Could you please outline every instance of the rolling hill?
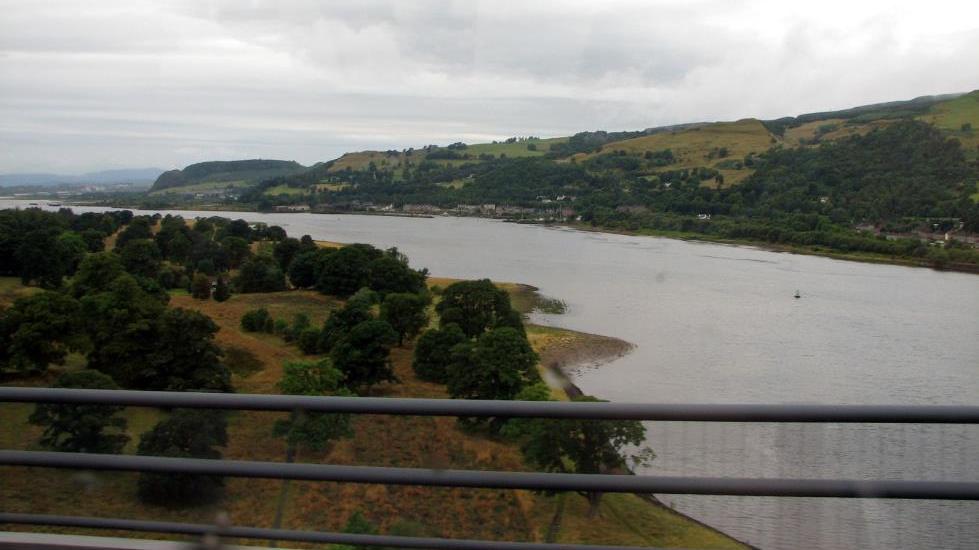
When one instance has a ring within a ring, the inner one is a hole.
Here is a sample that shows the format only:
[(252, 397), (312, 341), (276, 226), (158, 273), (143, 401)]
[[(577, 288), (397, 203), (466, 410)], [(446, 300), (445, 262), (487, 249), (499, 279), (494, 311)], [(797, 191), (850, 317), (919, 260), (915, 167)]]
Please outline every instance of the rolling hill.
[(211, 192), (234, 187), (247, 187), (271, 178), (296, 174), (306, 170), (304, 166), (294, 161), (255, 159), (251, 160), (227, 161), (212, 161), (190, 165), (181, 170), (171, 170), (160, 174), (149, 191), (152, 193), (169, 192)]

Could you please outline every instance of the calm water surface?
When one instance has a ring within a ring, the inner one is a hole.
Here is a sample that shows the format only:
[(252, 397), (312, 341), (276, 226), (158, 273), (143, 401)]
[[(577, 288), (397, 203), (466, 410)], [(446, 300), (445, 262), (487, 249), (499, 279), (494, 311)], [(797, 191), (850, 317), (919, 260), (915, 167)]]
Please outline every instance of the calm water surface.
[[(638, 345), (630, 355), (600, 367), (579, 367), (571, 376), (585, 392), (614, 401), (717, 403), (979, 404), (979, 276), (776, 253), (749, 248), (583, 232), (476, 219), (233, 213), (227, 215), (281, 225), (293, 236), (397, 247), (435, 275), (529, 283), (569, 304), (566, 315), (534, 315), (537, 322), (620, 338)], [(979, 429), (970, 426), (764, 425), (690, 423), (649, 423), (649, 442), (659, 456), (644, 473), (671, 475), (979, 480)], [(666, 495), (661, 498), (680, 510), (761, 548), (976, 548), (979, 543), (979, 503), (950, 502), (681, 496)]]

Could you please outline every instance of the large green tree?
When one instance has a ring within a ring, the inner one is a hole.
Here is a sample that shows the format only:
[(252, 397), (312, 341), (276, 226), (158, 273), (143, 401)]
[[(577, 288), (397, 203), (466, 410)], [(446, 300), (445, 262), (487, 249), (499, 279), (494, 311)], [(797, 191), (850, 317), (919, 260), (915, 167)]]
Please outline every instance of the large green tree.
[(323, 293), (345, 298), (351, 295), (361, 288), (370, 285), (370, 265), (371, 261), (381, 256), (382, 252), (369, 245), (356, 244), (343, 247), (332, 253), (322, 258), (320, 273), (315, 287)]
[[(288, 419), (277, 422), (275, 428), (276, 435), (285, 437), (287, 442), (287, 462), (292, 462), (298, 449), (302, 447), (317, 451), (325, 449), (328, 444), (334, 440), (352, 435), (351, 418), (350, 414), (323, 413), (297, 410), (291, 412)], [(287, 362), (283, 368), (283, 376), (279, 383), (279, 388), (283, 394), (312, 396), (333, 395), (347, 396), (352, 395), (343, 385), (344, 375), (325, 358), (318, 361), (299, 361)]]
[[(129, 439), (125, 432), (127, 421), (118, 414), (125, 408), (120, 406), (61, 404), (38, 404), (29, 419), (30, 423), (44, 427), (41, 443), (44, 447), (63, 452), (108, 453), (119, 453)], [(102, 373), (94, 370), (82, 370), (63, 373), (55, 382), (54, 388), (119, 389), (113, 380)]]
[(119, 252), (123, 267), (126, 271), (135, 276), (149, 278), (155, 278), (159, 272), (162, 260), (160, 250), (154, 241), (150, 239), (135, 239), (128, 242)]
[(87, 295), (108, 290), (111, 283), (125, 271), (121, 260), (117, 254), (106, 252), (90, 253), (82, 260), (76, 273), (71, 282), (70, 289), (72, 294), (77, 298)]
[(389, 358), (390, 350), (397, 340), (397, 334), (387, 322), (376, 320), (367, 320), (353, 327), (336, 345), (331, 352), (331, 358), (337, 369), (344, 373), (347, 385), (359, 393), (369, 393), (373, 386), (384, 381), (397, 381)]
[(15, 252), (15, 259), (21, 268), (19, 274), (24, 285), (36, 281), (41, 287), (50, 289), (57, 288), (61, 285), (63, 277), (67, 274), (70, 260), (67, 256), (64, 246), (59, 238), (61, 231), (54, 227), (41, 227), (28, 232), (23, 238)]
[(450, 324), (438, 329), (431, 329), (424, 332), (416, 343), (412, 367), (414, 371), (421, 379), (441, 383), (446, 383), (448, 378), (448, 369), (453, 360), (452, 350), (457, 345), (467, 342), (468, 338), (456, 324)]
[[(523, 334), (512, 328), (505, 327), (492, 330), (481, 337), (474, 344), (468, 342), (455, 346), (452, 350), (453, 360), (448, 369), (447, 389), (454, 399), (482, 399), (511, 400), (526, 386), (540, 380), (536, 367), (538, 357)], [(492, 428), (499, 428), (502, 424), (496, 419), (487, 421)], [(478, 424), (484, 422), (471, 419), (459, 419), (468, 424)]]
[(317, 342), (317, 347), (320, 352), (325, 353), (332, 351), (336, 344), (356, 326), (361, 323), (373, 319), (370, 309), (372, 304), (367, 300), (351, 298), (344, 306), (332, 312), (324, 324)]
[[(141, 437), (138, 449), (140, 455), (187, 458), (221, 459), (222, 453), (217, 448), (227, 444), (227, 423), (223, 412), (211, 410), (195, 410), (177, 409)], [(224, 479), (216, 476), (185, 474), (140, 473), (137, 495), (143, 502), (172, 508), (188, 505), (205, 505), (219, 498)]]
[(389, 323), (398, 334), (398, 346), (403, 345), (405, 338), (413, 338), (423, 328), (428, 324), (427, 308), (429, 301), (426, 296), (414, 293), (405, 293), (397, 292), (387, 294), (381, 304), (380, 311), (380, 319)]
[(67, 352), (83, 350), (87, 343), (81, 330), (79, 302), (61, 292), (45, 291), (15, 301), (12, 307), (0, 311), (0, 359), (6, 369), (23, 373), (42, 372), (51, 364), (64, 364)]
[(463, 281), (451, 284), (444, 290), (440, 302), (435, 306), (442, 325), (457, 324), (469, 338), (474, 338), (493, 328), (508, 326), (522, 332), (522, 325), (519, 314), (511, 306), (509, 296), (504, 290), (498, 288), (488, 279), (473, 281)]
[(158, 298), (147, 293), (130, 274), (122, 274), (109, 283), (105, 290), (88, 294), (81, 298), (81, 315), (85, 330), (92, 344), (88, 357), (90, 367), (105, 372), (124, 388), (145, 389), (141, 385), (155, 376), (154, 369), (146, 359), (154, 352), (158, 334), (158, 321), (166, 307)]
[(235, 281), (236, 290), (241, 293), (272, 292), (285, 290), (285, 277), (277, 262), (270, 256), (261, 254), (252, 257), (244, 262)]
[[(645, 429), (641, 422), (627, 420), (539, 419), (510, 419), (504, 429), (505, 434), (517, 439), (526, 458), (536, 467), (549, 472), (600, 474), (624, 466), (647, 465), (655, 456), (651, 449), (642, 446), (645, 440)], [(542, 385), (534, 385), (527, 388), (516, 397), (522, 400), (548, 400), (548, 389)], [(597, 513), (602, 496), (600, 491), (580, 491), (589, 503), (589, 515), (593, 517)], [(589, 395), (573, 399), (577, 402), (596, 402), (601, 401)]]
[(139, 384), (140, 389), (172, 391), (231, 391), (230, 371), (221, 361), (222, 351), (214, 342), (214, 336), (218, 329), (217, 325), (207, 316), (199, 312), (181, 308), (170, 308), (163, 313), (159, 320), (151, 353), (144, 359), (149, 369)]

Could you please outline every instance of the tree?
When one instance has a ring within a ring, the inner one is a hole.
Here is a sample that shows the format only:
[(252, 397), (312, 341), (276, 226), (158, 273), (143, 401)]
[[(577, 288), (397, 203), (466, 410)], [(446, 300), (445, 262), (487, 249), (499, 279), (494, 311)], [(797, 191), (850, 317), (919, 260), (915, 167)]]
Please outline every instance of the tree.
[[(351, 418), (349, 414), (324, 413), (296, 410), (291, 412), (289, 418), (276, 423), (275, 430), (276, 436), (285, 437), (287, 442), (287, 462), (292, 462), (299, 447), (304, 447), (317, 451), (323, 450), (331, 441), (352, 435)], [(286, 363), (283, 368), (283, 376), (278, 385), (282, 393), (290, 395), (352, 395), (343, 386), (344, 375), (331, 365), (327, 358), (317, 361), (294, 361)]]
[(405, 337), (413, 338), (428, 322), (427, 307), (429, 302), (422, 295), (411, 293), (391, 293), (384, 298), (380, 310), (380, 319), (387, 322), (398, 334), (398, 346), (403, 345)]
[(252, 254), (249, 241), (243, 238), (235, 236), (229, 236), (222, 239), (220, 244), (228, 259), (229, 267), (236, 268), (240, 266)]
[(450, 324), (438, 329), (431, 329), (423, 333), (415, 345), (414, 358), (412, 365), (413, 370), (421, 379), (441, 383), (446, 383), (448, 378), (448, 368), (452, 361), (452, 349), (457, 345), (468, 341), (467, 337), (456, 324)]
[(229, 299), (231, 295), (230, 288), (224, 276), (218, 276), (216, 286), (213, 295), (214, 300), (218, 302), (223, 302)]
[(147, 216), (140, 216), (132, 219), (124, 230), (116, 237), (115, 248), (122, 248), (132, 240), (151, 239), (153, 238), (151, 227), (151, 219)]
[(122, 388), (147, 389), (140, 385), (155, 374), (145, 359), (154, 351), (157, 336), (157, 322), (166, 307), (160, 300), (146, 292), (131, 275), (123, 273), (108, 284), (106, 290), (87, 294), (81, 298), (81, 320), (92, 346), (87, 358), (89, 366), (111, 376)]
[(384, 253), (384, 255), (371, 261), (368, 267), (370, 278), (369, 284), (371, 289), (377, 291), (383, 295), (389, 293), (419, 293), (425, 289), (425, 281), (427, 277), (427, 270), (417, 271), (409, 267), (407, 257), (398, 252), (396, 248), (392, 248)]
[(358, 393), (368, 393), (375, 384), (386, 381), (397, 382), (389, 357), (390, 349), (397, 339), (397, 334), (389, 324), (383, 321), (369, 320), (354, 326), (336, 345), (331, 352), (331, 358), (336, 368), (343, 372), (348, 385)]
[(79, 233), (69, 231), (60, 234), (58, 238), (60, 249), (65, 263), (66, 275), (71, 275), (75, 273), (80, 263), (89, 251), (89, 246), (85, 240)]
[(199, 312), (181, 308), (166, 309), (159, 321), (153, 350), (145, 359), (148, 369), (139, 385), (139, 389), (171, 391), (210, 391), (227, 392), (232, 390), (229, 370), (221, 361), (222, 351), (214, 342), (214, 336), (218, 329), (217, 325), (207, 316)]
[(285, 238), (277, 243), (273, 249), (273, 256), (276, 260), (283, 271), (287, 271), (293, 260), (301, 249), (301, 245), (298, 239), (292, 238)]
[(150, 278), (155, 278), (159, 271), (161, 263), (161, 254), (159, 248), (153, 240), (147, 239), (137, 239), (129, 241), (126, 245), (121, 248), (120, 256), (124, 269), (131, 274), (136, 276)]
[[(511, 400), (527, 385), (541, 380), (535, 367), (538, 358), (525, 337), (513, 328), (505, 327), (489, 331), (473, 344), (467, 342), (456, 346), (452, 350), (453, 359), (448, 369), (447, 389), (452, 398), (468, 399)], [(499, 419), (489, 420), (490, 428), (497, 429), (502, 425)], [(463, 423), (475, 425), (485, 421), (459, 418)]]
[(0, 344), (4, 349), (0, 351), (3, 366), (17, 372), (28, 373), (45, 371), (49, 364), (64, 364), (67, 352), (83, 349), (86, 343), (81, 329), (79, 316), (80, 308), (79, 303), (71, 297), (57, 292), (45, 291), (26, 297), (18, 298), (10, 309), (0, 310)]
[(468, 337), (475, 338), (487, 331), (499, 326), (512, 326), (514, 315), (508, 294), (494, 285), (489, 279), (475, 281), (461, 281), (448, 286), (443, 292), (441, 300), (436, 307), (442, 326), (453, 323), (458, 325)]
[(68, 261), (65, 255), (61, 241), (59, 240), (60, 230), (54, 227), (44, 227), (27, 232), (14, 254), (16, 262), (20, 265), (20, 275), (22, 283), (26, 285), (33, 281), (37, 281), (42, 288), (54, 289), (60, 286), (63, 278), (67, 273)]
[(272, 257), (265, 255), (256, 255), (245, 261), (235, 282), (237, 291), (241, 293), (272, 292), (285, 290), (285, 280), (284, 275), (277, 263)]
[(194, 274), (192, 285), (192, 297), (196, 299), (206, 300), (211, 297), (211, 281), (205, 274), (201, 273)]
[(309, 288), (316, 284), (319, 275), (321, 259), (325, 255), (316, 250), (301, 252), (294, 257), (289, 266), (288, 274), (290, 282), (295, 288)]
[(329, 353), (340, 340), (359, 324), (373, 319), (370, 312), (370, 303), (365, 300), (352, 298), (338, 310), (333, 311), (324, 324), (318, 342), (318, 348), (320, 352)]
[[(216, 448), (227, 444), (227, 423), (223, 412), (211, 410), (194, 410), (178, 409), (141, 437), (137, 453), (141, 455), (187, 458), (220, 459), (223, 454)], [(141, 473), (138, 482), (138, 496), (143, 502), (168, 507), (176, 507), (184, 505), (203, 505), (217, 500), (223, 483), (223, 478), (208, 475)]]
[(78, 298), (88, 294), (106, 291), (111, 283), (124, 272), (121, 260), (117, 254), (106, 252), (88, 254), (82, 261), (76, 273), (72, 279), (70, 288), (72, 295)]
[[(504, 430), (505, 434), (520, 441), (522, 451), (527, 459), (537, 467), (549, 472), (592, 474), (605, 473), (628, 462), (635, 466), (649, 464), (656, 456), (649, 447), (640, 447), (645, 440), (645, 429), (641, 422), (628, 420), (538, 419), (510, 419)], [(526, 400), (548, 400), (546, 388), (531, 386), (517, 397)], [(589, 503), (589, 517), (597, 513), (603, 493), (594, 491), (580, 491)], [(573, 399), (578, 402), (596, 402), (601, 401), (589, 395)]]
[(316, 285), (320, 292), (344, 298), (349, 296), (361, 288), (370, 284), (370, 262), (381, 255), (380, 251), (369, 245), (360, 245), (356, 244), (343, 247), (322, 258), (320, 273)]
[[(125, 434), (126, 420), (117, 414), (125, 409), (120, 406), (60, 404), (38, 404), (29, 419), (30, 423), (44, 427), (41, 443), (44, 447), (63, 452), (108, 453), (119, 453), (129, 439)], [(58, 388), (119, 389), (111, 378), (95, 370), (81, 370), (61, 374), (53, 386)]]

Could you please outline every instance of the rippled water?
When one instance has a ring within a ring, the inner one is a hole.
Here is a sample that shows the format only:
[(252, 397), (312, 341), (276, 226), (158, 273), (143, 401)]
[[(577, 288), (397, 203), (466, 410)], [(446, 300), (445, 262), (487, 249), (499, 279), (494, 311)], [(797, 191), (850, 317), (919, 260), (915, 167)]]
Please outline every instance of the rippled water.
[[(562, 316), (536, 315), (536, 321), (621, 338), (638, 345), (632, 354), (600, 368), (579, 368), (571, 375), (584, 392), (615, 401), (731, 403), (979, 404), (979, 276), (776, 253), (749, 248), (572, 231), (475, 219), (234, 213), (230, 216), (283, 225), (290, 235), (400, 247), (416, 266), (426, 266), (438, 276), (481, 277), (532, 284), (570, 305)], [(673, 475), (979, 480), (979, 428), (962, 426), (937, 426), (649, 423), (649, 443), (659, 455), (647, 472)], [(962, 502), (685, 496), (662, 496), (677, 509), (762, 548), (975, 548), (979, 539), (979, 504)]]

